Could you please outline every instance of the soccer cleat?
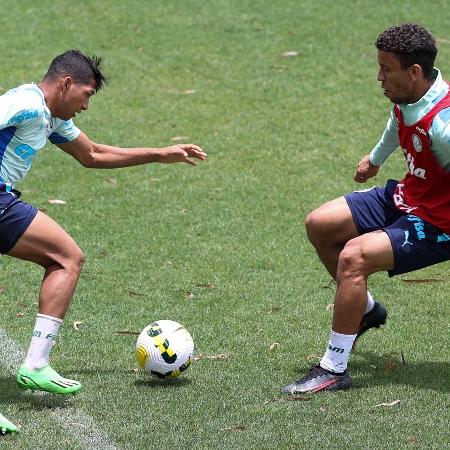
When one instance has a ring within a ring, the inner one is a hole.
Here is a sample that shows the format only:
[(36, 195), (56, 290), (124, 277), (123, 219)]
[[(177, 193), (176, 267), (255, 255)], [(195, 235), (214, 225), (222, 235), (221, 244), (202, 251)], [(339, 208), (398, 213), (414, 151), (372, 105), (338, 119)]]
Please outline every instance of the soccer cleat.
[(77, 392), (81, 389), (81, 384), (77, 381), (64, 378), (60, 375), (48, 365), (47, 365), (42, 368), (37, 370), (28, 370), (25, 366), (21, 366), (18, 372), (16, 379), (17, 383), (22, 389), (39, 390), (62, 395), (73, 394)]
[(0, 434), (13, 433), (17, 431), (17, 427), (11, 422), (7, 419), (1, 414), (0, 415)]
[(378, 328), (386, 323), (387, 316), (387, 312), (385, 308), (381, 303), (375, 302), (373, 309), (364, 315), (361, 321), (359, 329), (355, 341), (367, 331), (371, 328)]
[(318, 365), (311, 368), (305, 376), (297, 381), (286, 386), (282, 389), (282, 393), (294, 395), (296, 394), (309, 393), (313, 393), (326, 390), (328, 391), (345, 389), (351, 386), (352, 380), (347, 371), (341, 374), (337, 374), (329, 371), (323, 368), (319, 365)]

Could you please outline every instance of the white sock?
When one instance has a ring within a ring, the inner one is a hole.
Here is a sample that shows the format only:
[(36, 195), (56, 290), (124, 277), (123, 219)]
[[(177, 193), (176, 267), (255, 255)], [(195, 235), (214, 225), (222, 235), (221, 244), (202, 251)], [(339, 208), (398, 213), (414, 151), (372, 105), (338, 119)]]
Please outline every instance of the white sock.
[(367, 304), (366, 309), (364, 314), (366, 314), (372, 310), (375, 304), (375, 301), (371, 294), (369, 290), (367, 290)]
[(36, 321), (30, 345), (24, 363), (25, 367), (30, 370), (36, 370), (41, 368), (48, 364), (51, 350), (54, 344), (63, 320), (58, 318), (53, 317), (42, 314), (37, 314)]
[(331, 331), (330, 339), (325, 353), (320, 362), (320, 366), (327, 370), (338, 373), (343, 373), (347, 368), (348, 361), (353, 343), (356, 337), (356, 334), (352, 335), (346, 335)]

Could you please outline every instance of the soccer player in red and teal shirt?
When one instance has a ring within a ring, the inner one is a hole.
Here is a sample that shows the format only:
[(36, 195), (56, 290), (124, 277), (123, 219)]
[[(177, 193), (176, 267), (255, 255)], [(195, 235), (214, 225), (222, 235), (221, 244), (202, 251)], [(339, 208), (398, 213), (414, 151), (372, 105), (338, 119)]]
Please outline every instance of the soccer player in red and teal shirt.
[(394, 105), (385, 132), (376, 147), (358, 163), (355, 182), (363, 183), (377, 174), (380, 167), (387, 157), (400, 146), (406, 160), (407, 172), (402, 181), (389, 180), (385, 186), (357, 191), (324, 204), (308, 215), (306, 222), (307, 233), (320, 259), (337, 284), (331, 335), (324, 355), (318, 365), (310, 369), (303, 378), (284, 387), (282, 391), (289, 394), (349, 388), (352, 381), (347, 369), (350, 353), (356, 339), (368, 330), (384, 324), (388, 315), (384, 306), (374, 300), (367, 288), (368, 276), (376, 272), (385, 271), (391, 276), (412, 271), (450, 259), (450, 99), (449, 86), (434, 65), (437, 50), (434, 38), (422, 27), (416, 24), (404, 24), (388, 28), (376, 40), (379, 67), (378, 78), (385, 95)]

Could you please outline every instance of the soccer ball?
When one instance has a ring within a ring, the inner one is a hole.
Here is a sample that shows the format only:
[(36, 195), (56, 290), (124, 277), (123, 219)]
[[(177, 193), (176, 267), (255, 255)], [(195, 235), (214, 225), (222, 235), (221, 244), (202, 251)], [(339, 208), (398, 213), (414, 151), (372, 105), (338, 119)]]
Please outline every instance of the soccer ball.
[(167, 320), (160, 320), (152, 323), (143, 329), (138, 338), (136, 343), (135, 354), (140, 367), (147, 373), (159, 378), (172, 377), (177, 377), (187, 370), (194, 358), (194, 342), (189, 332), (181, 325), (175, 321)]

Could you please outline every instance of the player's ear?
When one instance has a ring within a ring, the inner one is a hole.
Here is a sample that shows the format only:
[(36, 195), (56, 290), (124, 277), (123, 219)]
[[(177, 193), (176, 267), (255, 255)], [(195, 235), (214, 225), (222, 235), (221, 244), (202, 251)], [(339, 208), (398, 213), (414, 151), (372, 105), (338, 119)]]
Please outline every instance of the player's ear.
[(410, 76), (413, 81), (415, 81), (421, 77), (423, 77), (423, 70), (421, 66), (417, 64), (413, 64), (409, 69)]
[(63, 92), (67, 92), (73, 84), (73, 80), (70, 76), (66, 76), (61, 78), (61, 87), (63, 91)]

